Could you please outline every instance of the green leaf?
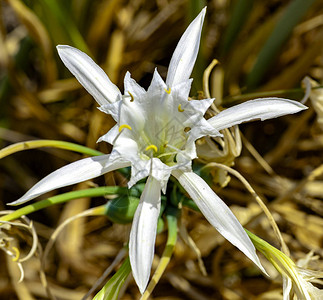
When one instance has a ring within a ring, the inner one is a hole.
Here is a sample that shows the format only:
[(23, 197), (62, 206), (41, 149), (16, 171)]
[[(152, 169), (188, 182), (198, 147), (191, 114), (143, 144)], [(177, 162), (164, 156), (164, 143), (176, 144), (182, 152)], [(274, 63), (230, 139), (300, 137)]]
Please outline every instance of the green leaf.
[(257, 87), (263, 78), (267, 70), (271, 67), (273, 62), (280, 50), (282, 46), (289, 36), (294, 28), (304, 15), (315, 0), (293, 0), (290, 4), (286, 9), (284, 14), (278, 22), (272, 33), (261, 50), (253, 67), (247, 78), (247, 86), (249, 90)]
[(94, 300), (117, 300), (120, 290), (129, 274), (130, 274), (131, 270), (130, 262), (128, 257), (123, 263), (121, 267), (119, 269), (114, 275), (104, 286), (96, 295), (93, 299)]
[(251, 12), (254, 2), (254, 0), (238, 0), (234, 2), (232, 9), (232, 15), (230, 19), (230, 22), (224, 34), (223, 42), (221, 44), (221, 57), (225, 55), (229, 51), (231, 46), (237, 37), (238, 34), (242, 28), (245, 22), (248, 18), (250, 12)]
[(91, 55), (90, 51), (86, 43), (75, 22), (72, 17), (73, 16), (73, 12), (70, 5), (70, 1), (46, 0), (38, 0), (37, 2), (41, 8), (43, 15), (43, 22), (47, 24), (47, 27), (53, 39), (55, 44), (59, 44), (66, 43), (71, 44), (75, 47), (88, 54)]

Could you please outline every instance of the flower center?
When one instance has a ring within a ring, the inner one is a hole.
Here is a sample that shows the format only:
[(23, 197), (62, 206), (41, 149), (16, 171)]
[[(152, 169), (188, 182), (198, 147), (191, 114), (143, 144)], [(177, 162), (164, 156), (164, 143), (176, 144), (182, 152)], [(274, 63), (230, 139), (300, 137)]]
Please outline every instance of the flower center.
[[(183, 123), (186, 119), (184, 114), (185, 108), (181, 103), (177, 102), (176, 96), (172, 94), (171, 88), (165, 89), (163, 94), (154, 99), (150, 98), (148, 94), (144, 95), (142, 100), (136, 99), (132, 93), (127, 91), (128, 95), (124, 97), (122, 105), (125, 109), (121, 111), (121, 115), (126, 116), (123, 120), (127, 122), (119, 126), (119, 133), (124, 132), (136, 142), (138, 146), (138, 153), (141, 159), (146, 160), (153, 158), (159, 158), (165, 165), (172, 165), (176, 164), (176, 157), (179, 152), (183, 152), (188, 137), (187, 130)], [(144, 107), (140, 107), (142, 104)]]
[(148, 132), (142, 130), (138, 144), (141, 150), (141, 157), (144, 159), (149, 159), (154, 157), (158, 158), (167, 165), (172, 165), (176, 164), (176, 155), (183, 150), (184, 145), (185, 147), (187, 137), (183, 127), (176, 129), (180, 131), (175, 132), (175, 128), (170, 129), (170, 128), (166, 126), (161, 130), (157, 132), (159, 133), (149, 137)]

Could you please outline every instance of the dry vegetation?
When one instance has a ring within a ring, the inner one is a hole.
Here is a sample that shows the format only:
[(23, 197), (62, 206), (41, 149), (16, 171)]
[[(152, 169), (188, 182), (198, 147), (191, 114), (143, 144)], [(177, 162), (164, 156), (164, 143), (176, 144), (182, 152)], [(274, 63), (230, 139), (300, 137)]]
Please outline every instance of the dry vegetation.
[[(206, 1), (160, 0), (153, 1), (135, 0), (56, 0), (1, 0), (0, 5), (0, 148), (19, 142), (35, 139), (48, 139), (74, 142), (107, 153), (111, 150), (106, 143), (96, 144), (96, 140), (113, 126), (113, 120), (97, 110), (95, 102), (69, 73), (58, 58), (55, 48), (55, 44), (70, 44), (86, 52), (106, 71), (112, 81), (122, 89), (124, 73), (128, 70), (143, 87), (148, 88), (155, 65), (164, 77), (174, 48), (187, 23), (204, 5), (208, 6), (199, 59), (193, 74), (194, 82), (192, 97), (201, 96), (203, 72), (214, 58), (220, 62), (213, 70), (209, 79), (210, 91), (219, 109), (259, 96), (278, 96), (299, 100), (305, 95), (300, 82), (306, 75), (321, 83), (323, 82), (323, 6), (321, 1), (251, 1), (234, 1), (220, 0)], [(308, 110), (298, 114), (263, 122), (256, 122), (239, 126), (242, 133), (242, 153), (238, 158), (233, 140), (221, 146), (217, 141), (214, 145), (230, 150), (228, 156), (201, 159), (196, 165), (215, 161), (229, 165), (234, 161), (234, 168), (245, 177), (273, 214), (294, 262), (303, 259), (311, 251), (323, 258), (323, 161), (322, 157), (323, 143), (323, 89), (312, 90)], [(183, 207), (180, 227), (186, 228), (194, 243), (179, 237), (173, 256), (165, 273), (152, 294), (152, 299), (227, 299), (231, 300), (246, 299), (282, 299), (281, 277), (263, 257), (263, 263), (272, 277), (268, 279), (240, 252), (222, 238), (201, 214)], [(81, 299), (114, 260), (128, 239), (130, 225), (113, 224), (106, 216), (78, 218), (65, 228), (58, 237), (46, 260), (45, 270), (51, 291), (59, 299)], [(36, 182), (57, 168), (81, 158), (81, 154), (53, 148), (44, 148), (16, 153), (0, 160), (0, 209), (8, 209), (6, 203), (16, 200)], [(231, 175), (230, 183), (220, 178), (218, 169), (214, 166), (209, 169), (213, 176), (212, 187), (231, 208), (244, 226), (279, 249), (281, 245), (267, 218), (253, 197), (239, 180)], [(23, 263), (26, 279), (18, 284), (20, 273), (16, 263), (4, 253), (0, 252), (0, 299), (47, 299), (46, 289), (41, 285), (40, 272), (39, 249), (34, 257)], [(105, 198), (79, 199), (47, 208), (27, 217), (34, 222), (40, 243), (44, 247), (55, 229), (64, 220), (87, 209), (105, 203)], [(125, 174), (114, 172), (93, 181), (54, 191), (49, 196), (73, 190), (79, 190), (99, 185), (126, 185)], [(15, 228), (5, 232), (14, 237), (23, 253), (31, 247), (31, 235), (23, 229)], [(131, 277), (126, 282), (121, 299), (139, 299), (140, 294)], [(157, 237), (155, 267), (164, 248), (167, 235), (165, 231)], [(323, 270), (323, 261), (319, 259), (309, 261), (308, 269)], [(194, 242), (200, 252), (207, 274), (203, 276), (198, 261)]]

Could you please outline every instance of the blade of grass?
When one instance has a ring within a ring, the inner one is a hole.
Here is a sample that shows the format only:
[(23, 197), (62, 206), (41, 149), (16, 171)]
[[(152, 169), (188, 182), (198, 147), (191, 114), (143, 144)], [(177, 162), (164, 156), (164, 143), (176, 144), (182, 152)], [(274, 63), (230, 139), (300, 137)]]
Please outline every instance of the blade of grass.
[(91, 48), (95, 51), (99, 50), (101, 44), (103, 39), (105, 39), (110, 30), (110, 28), (117, 11), (118, 5), (120, 5), (120, 1), (116, 0), (106, 0), (100, 2), (99, 7), (95, 12), (94, 10), (94, 15), (92, 23), (91, 22), (87, 35), (87, 39)]
[(322, 54), (323, 40), (323, 31), (321, 31), (316, 33), (313, 37), (313, 41), (310, 46), (306, 47), (302, 52), (302, 55), (294, 62), (285, 68), (279, 75), (275, 77), (265, 85), (261, 87), (260, 91), (274, 90), (283, 88), (286, 89), (294, 87), (296, 85), (308, 74), (310, 67), (316, 64), (316, 58)]
[(117, 300), (120, 290), (131, 271), (131, 269), (129, 257), (127, 257), (120, 268), (119, 269), (115, 274), (104, 286), (96, 295), (93, 299), (94, 300)]
[(57, 74), (57, 70), (53, 58), (53, 49), (52, 44), (47, 31), (43, 24), (35, 13), (29, 8), (21, 1), (17, 0), (7, 0), (21, 21), (26, 27), (30, 35), (33, 39), (40, 47), (44, 56), (44, 63), (45, 69), (43, 73), (46, 78), (47, 78), (47, 82), (51, 82), (55, 80)]
[[(281, 10), (279, 10), (265, 20), (256, 28), (251, 32), (247, 39), (242, 42), (244, 43), (239, 43), (238, 51), (232, 50), (226, 58), (224, 69), (224, 79), (223, 81), (225, 85), (224, 89), (230, 91), (229, 94), (232, 94), (231, 88), (236, 85), (239, 86), (239, 82), (241, 77), (241, 72), (245, 67), (248, 63), (249, 57), (256, 57), (256, 54), (260, 51), (261, 47), (265, 42), (268, 37), (272, 31), (277, 21), (281, 14)], [(223, 102), (225, 104), (225, 98)]]
[(52, 29), (52, 33), (57, 36), (58, 35), (54, 33), (58, 31), (62, 32), (62, 35), (67, 35), (73, 45), (82, 51), (88, 53), (86, 54), (92, 55), (85, 41), (73, 19), (73, 13), (70, 9), (70, 6), (68, 5), (69, 1), (61, 2), (62, 1), (42, 0), (38, 0), (38, 2), (43, 9), (47, 11), (46, 18), (49, 16), (60, 26)]
[(229, 51), (232, 44), (235, 40), (237, 36), (244, 24), (248, 17), (250, 12), (251, 12), (254, 2), (254, 0), (238, 0), (234, 2), (232, 9), (232, 14), (230, 20), (230, 22), (223, 36), (223, 42), (221, 43), (220, 56), (221, 57), (222, 57)]
[(248, 76), (246, 81), (248, 89), (253, 89), (257, 87), (262, 80), (267, 70), (271, 67), (274, 60), (276, 56), (296, 25), (301, 19), (315, 0), (295, 0), (290, 3), (285, 12), (275, 27), (272, 33), (268, 39), (260, 52), (252, 69)]

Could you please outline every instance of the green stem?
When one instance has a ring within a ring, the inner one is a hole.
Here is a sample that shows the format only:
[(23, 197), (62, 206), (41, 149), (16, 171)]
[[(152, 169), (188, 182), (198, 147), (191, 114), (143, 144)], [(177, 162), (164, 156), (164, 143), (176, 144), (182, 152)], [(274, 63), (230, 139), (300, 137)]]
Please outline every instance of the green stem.
[(285, 254), (264, 240), (260, 238), (246, 229), (245, 230), (254, 245), (258, 251), (259, 251), (274, 265), (279, 272), (282, 272), (282, 269), (277, 262), (278, 262), (285, 267), (283, 268), (289, 270), (290, 267), (295, 265), (293, 261)]
[(96, 295), (93, 299), (94, 300), (117, 300), (118, 298), (119, 293), (124, 283), (131, 271), (131, 269), (129, 257), (127, 257), (119, 269), (114, 275), (104, 286)]
[(269, 247), (273, 247), (271, 245), (262, 239), (260, 238), (256, 235), (246, 229), (245, 230), (246, 232), (253, 243), (258, 250), (264, 254), (265, 251), (263, 250)]
[(257, 250), (261, 252), (276, 269), (281, 275), (291, 279), (306, 296), (307, 291), (304, 288), (301, 282), (300, 276), (298, 272), (295, 264), (292, 259), (282, 252), (265, 241), (260, 238), (249, 231), (245, 229), (246, 232), (250, 238)]
[(163, 274), (169, 262), (171, 257), (174, 250), (177, 239), (177, 222), (178, 214), (179, 210), (171, 205), (166, 208), (166, 217), (168, 225), (168, 237), (165, 248), (163, 252), (162, 256), (155, 272), (145, 292), (142, 296), (140, 300), (147, 300)]
[(128, 193), (128, 188), (124, 187), (120, 187), (116, 186), (117, 187), (102, 187), (87, 189), (86, 190), (74, 191), (55, 196), (23, 207), (11, 213), (0, 218), (0, 221), (11, 221), (19, 218), (24, 215), (28, 215), (29, 214), (47, 207), (53, 205), (66, 202), (70, 200), (86, 197), (97, 197), (106, 195), (123, 194)]
[[(230, 104), (234, 102), (238, 102), (249, 99), (253, 98), (264, 97), (269, 97), (275, 95), (275, 96), (280, 95), (284, 95), (288, 94), (293, 93), (305, 92), (306, 88), (293, 88), (295, 89), (281, 90), (276, 90), (270, 91), (258, 92), (248, 93), (240, 95), (229, 97), (224, 98), (224, 103), (226, 104)], [(323, 88), (323, 85), (321, 85), (316, 87), (312, 87), (312, 90), (319, 89)]]
[(185, 206), (195, 211), (200, 212), (199, 208), (198, 207), (195, 202), (191, 199), (185, 197), (182, 202), (183, 206)]
[(168, 237), (166, 245), (169, 245), (173, 247), (175, 246), (177, 238), (177, 224), (178, 214), (179, 210), (176, 208), (171, 207), (167, 208), (166, 216), (168, 227)]
[(36, 140), (34, 141), (29, 141), (17, 143), (14, 144), (4, 148), (0, 150), (0, 159), (16, 152), (25, 150), (38, 148), (45, 147), (51, 147), (63, 149), (78, 152), (84, 154), (93, 156), (97, 156), (104, 155), (102, 152), (83, 146), (69, 142), (60, 141), (54, 140)]

